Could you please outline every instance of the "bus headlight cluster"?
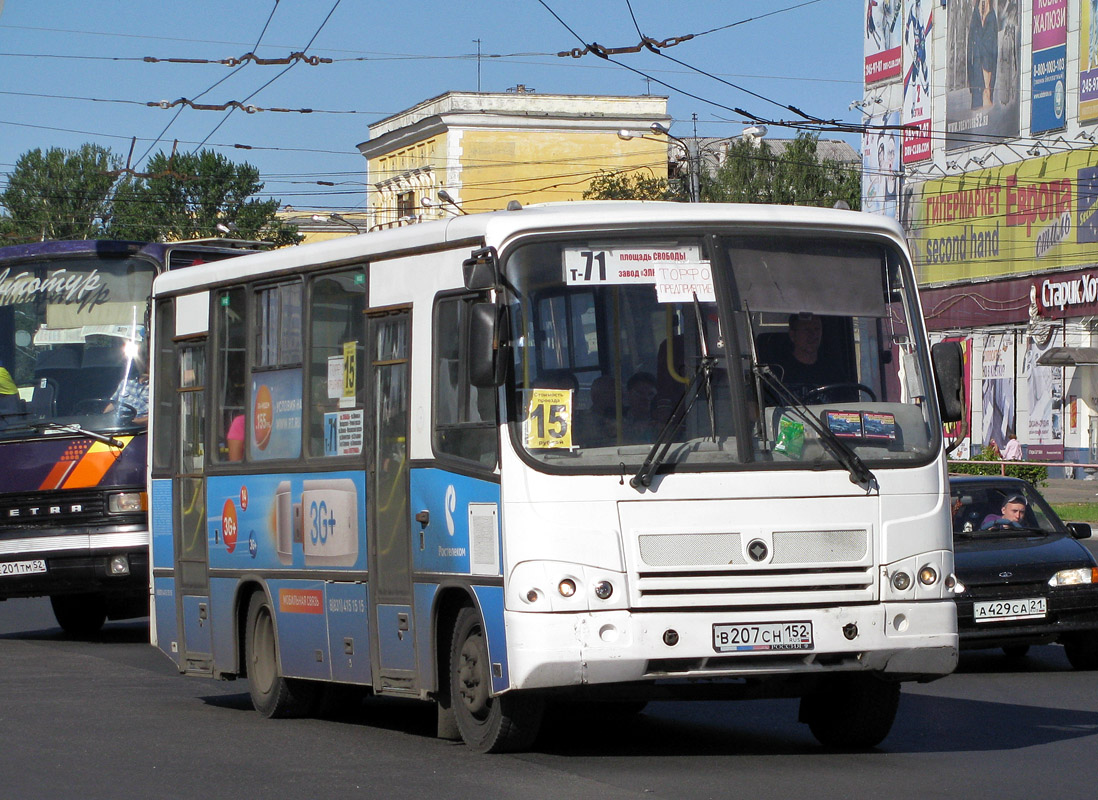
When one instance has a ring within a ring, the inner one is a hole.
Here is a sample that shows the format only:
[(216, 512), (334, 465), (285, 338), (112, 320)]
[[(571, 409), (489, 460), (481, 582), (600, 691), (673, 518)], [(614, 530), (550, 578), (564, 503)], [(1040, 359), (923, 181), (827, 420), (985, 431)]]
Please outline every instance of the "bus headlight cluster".
[(567, 611), (615, 609), (624, 607), (627, 599), (619, 589), (624, 586), (624, 576), (617, 573), (608, 574), (607, 570), (559, 562), (529, 561), (517, 565), (511, 574), (509, 582), (513, 588), (508, 592), (511, 609), (532, 611)]
[(953, 557), (950, 551), (936, 551), (900, 560), (884, 566), (882, 570), (882, 591), (885, 599), (911, 601), (944, 599), (951, 597), (955, 591), (956, 579), (953, 573)]
[(147, 494), (143, 491), (133, 491), (129, 492), (119, 492), (108, 494), (108, 511), (111, 513), (129, 513), (142, 512), (147, 510)]

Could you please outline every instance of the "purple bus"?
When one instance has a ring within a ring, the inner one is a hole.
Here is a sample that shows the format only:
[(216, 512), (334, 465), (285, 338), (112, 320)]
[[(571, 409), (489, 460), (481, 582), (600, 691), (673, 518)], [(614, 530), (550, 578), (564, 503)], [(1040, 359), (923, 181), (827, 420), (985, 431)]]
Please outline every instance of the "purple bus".
[(72, 636), (94, 635), (107, 620), (147, 616), (149, 600), (146, 465), (147, 374), (146, 319), (153, 278), (162, 271), (232, 257), (246, 251), (226, 240), (160, 244), (92, 240), (84, 241), (50, 241), (0, 248), (0, 599), (49, 595), (58, 624)]

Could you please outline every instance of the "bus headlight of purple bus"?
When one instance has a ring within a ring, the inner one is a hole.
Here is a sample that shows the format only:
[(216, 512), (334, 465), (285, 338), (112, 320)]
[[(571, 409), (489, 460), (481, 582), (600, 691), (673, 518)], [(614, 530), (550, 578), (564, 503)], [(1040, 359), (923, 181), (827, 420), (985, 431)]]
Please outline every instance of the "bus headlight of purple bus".
[(147, 493), (143, 491), (112, 492), (108, 496), (108, 512), (113, 513), (132, 513), (143, 512), (147, 510)]

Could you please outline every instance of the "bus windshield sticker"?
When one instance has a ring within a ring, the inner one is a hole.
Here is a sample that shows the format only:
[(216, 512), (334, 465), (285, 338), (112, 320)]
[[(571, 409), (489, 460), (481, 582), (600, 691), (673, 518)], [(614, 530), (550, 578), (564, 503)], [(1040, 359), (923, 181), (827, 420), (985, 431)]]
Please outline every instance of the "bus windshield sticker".
[(573, 402), (573, 390), (536, 388), (530, 391), (527, 406), (528, 413), (524, 425), (524, 440), (528, 449), (572, 449), (572, 435), (571, 426)]
[(357, 455), (362, 452), (363, 442), (363, 409), (324, 413), (324, 456), (332, 456)]
[(891, 413), (864, 412), (863, 416), (864, 424), (864, 434), (866, 438), (893, 440), (897, 438), (897, 431), (895, 415)]
[(328, 356), (327, 367), (327, 399), (332, 400), (339, 400), (343, 395), (344, 366), (342, 355)]
[(856, 411), (826, 411), (825, 420), (828, 427), (836, 436), (846, 438), (861, 438), (863, 434), (863, 425), (861, 412)]

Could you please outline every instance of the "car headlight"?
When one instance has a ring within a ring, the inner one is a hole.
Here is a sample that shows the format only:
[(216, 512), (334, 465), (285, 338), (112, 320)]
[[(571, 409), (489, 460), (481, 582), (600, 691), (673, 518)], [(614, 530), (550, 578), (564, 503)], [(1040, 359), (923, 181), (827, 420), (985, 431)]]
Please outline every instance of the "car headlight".
[(1074, 568), (1076, 569), (1059, 570), (1049, 581), (1049, 585), (1053, 587), (1088, 584), (1098, 584), (1098, 568)]

